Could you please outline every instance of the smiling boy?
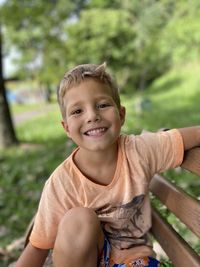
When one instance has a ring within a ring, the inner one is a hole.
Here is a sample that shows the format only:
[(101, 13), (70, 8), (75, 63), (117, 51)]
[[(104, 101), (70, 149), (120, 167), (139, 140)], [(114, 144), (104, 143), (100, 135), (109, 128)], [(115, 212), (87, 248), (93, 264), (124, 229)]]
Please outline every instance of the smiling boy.
[[(69, 89), (64, 98), (64, 102), (66, 107), (66, 120), (63, 120), (62, 124), (68, 135), (80, 148), (74, 156), (75, 163), (80, 170), (84, 174), (95, 182), (101, 184), (108, 184), (112, 179), (116, 167), (117, 151), (117, 142), (125, 116), (125, 108), (121, 106), (118, 108), (111, 94), (109, 94), (109, 87), (98, 82), (93, 79), (87, 79), (78, 85)], [(107, 168), (101, 168), (102, 164), (106, 164)]]
[(149, 237), (149, 230), (151, 226), (151, 211), (148, 193), (150, 181), (154, 174), (179, 166), (182, 162), (185, 150), (200, 145), (200, 127), (198, 126), (157, 133), (146, 133), (138, 136), (121, 134), (120, 131), (125, 119), (125, 109), (121, 104), (116, 83), (105, 70), (105, 64), (101, 65), (86, 64), (78, 66), (65, 74), (58, 91), (58, 99), (63, 119), (62, 124), (68, 136), (77, 144), (77, 148), (72, 153), (53, 173), (46, 183), (41, 198), (33, 230), (30, 237), (30, 242), (17, 262), (16, 267), (39, 267), (43, 265), (49, 249), (53, 249), (53, 259), (55, 267), (78, 267), (82, 266), (93, 267), (144, 266), (159, 266), (159, 261), (156, 260)]

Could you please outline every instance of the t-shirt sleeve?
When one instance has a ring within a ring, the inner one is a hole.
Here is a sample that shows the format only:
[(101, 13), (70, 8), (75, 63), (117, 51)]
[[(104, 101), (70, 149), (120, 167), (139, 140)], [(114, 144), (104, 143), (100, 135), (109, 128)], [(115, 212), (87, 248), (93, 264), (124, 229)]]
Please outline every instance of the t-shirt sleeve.
[(44, 187), (41, 197), (37, 213), (36, 214), (34, 226), (32, 232), (30, 236), (30, 242), (33, 246), (44, 249), (49, 249), (53, 247), (57, 233), (58, 226), (61, 219), (70, 207), (70, 203), (66, 204), (67, 202), (63, 197), (65, 194), (63, 185), (58, 183), (60, 183), (59, 179), (53, 179), (56, 177), (50, 177), (47, 181)]
[(175, 167), (180, 166), (183, 160), (184, 153), (184, 149), (182, 137), (180, 133), (176, 128), (172, 130), (154, 133), (146, 132), (142, 134), (135, 137), (134, 144), (134, 149), (137, 154), (139, 159), (142, 166), (145, 166), (150, 178), (156, 173), (160, 173)]

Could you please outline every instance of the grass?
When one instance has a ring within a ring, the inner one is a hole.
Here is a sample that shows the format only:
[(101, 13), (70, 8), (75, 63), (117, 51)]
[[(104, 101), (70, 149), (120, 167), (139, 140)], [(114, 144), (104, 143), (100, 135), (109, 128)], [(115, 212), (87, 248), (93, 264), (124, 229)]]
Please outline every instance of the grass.
[[(134, 128), (137, 133), (142, 129), (151, 130), (156, 130), (164, 127), (168, 128), (177, 127), (182, 127), (194, 125), (198, 125), (200, 120), (199, 103), (200, 94), (199, 87), (200, 78), (198, 74), (200, 69), (198, 65), (194, 65), (193, 68), (185, 69), (177, 71), (175, 70), (170, 72), (160, 79), (155, 82), (148, 91), (142, 94), (135, 95), (135, 98), (130, 98), (130, 96), (124, 96), (124, 101), (126, 104), (128, 112), (128, 118), (125, 130), (129, 131)], [(140, 103), (142, 100), (149, 101), (142, 111), (136, 111), (136, 107), (139, 99)]]
[[(17, 147), (13, 147), (2, 151), (0, 158), (0, 171), (1, 175), (0, 184), (0, 247), (5, 246), (15, 239), (23, 235), (26, 228), (33, 215), (36, 211), (42, 188), (51, 173), (70, 153), (74, 147), (73, 143), (67, 138), (60, 124), (60, 116), (58, 108), (40, 116), (16, 127), (18, 137), (21, 141), (21, 145)], [(123, 132), (130, 133), (140, 133), (142, 129), (153, 131), (165, 127), (170, 128), (181, 127), (199, 124), (200, 118), (199, 105), (198, 101), (200, 93), (198, 87), (200, 80), (199, 75), (200, 65), (190, 65), (178, 70), (171, 71), (162, 78), (156, 81), (147, 92), (142, 94), (122, 95), (122, 102), (126, 106), (127, 112), (127, 117), (126, 122), (123, 128)], [(167, 175), (186, 191), (195, 197), (200, 198), (200, 180), (194, 175), (169, 171)], [(180, 223), (175, 221), (175, 219), (164, 209), (163, 214), (178, 227)], [(13, 112), (23, 112), (28, 111), (28, 107), (13, 107)], [(200, 252), (200, 242), (192, 239), (191, 242), (197, 251)], [(192, 236), (181, 226), (179, 232), (187, 236)], [(141, 102), (146, 103), (142, 109), (138, 108), (138, 103), (141, 104)], [(164, 266), (172, 266), (166, 261)]]
[(0, 212), (1, 210), (0, 225), (5, 225), (7, 229), (5, 236), (1, 236), (0, 246), (7, 244), (22, 234), (28, 223), (35, 212), (41, 192), (44, 183), (50, 174), (62, 161), (70, 152), (73, 146), (70, 140), (66, 140), (66, 136), (60, 124), (59, 117), (59, 113), (49, 112), (48, 115), (37, 118), (27, 122), (17, 127), (18, 138), (22, 141), (20, 147), (13, 147), (2, 152), (0, 167), (0, 173), (3, 174), (0, 181), (0, 188), (2, 188), (2, 192), (0, 195)]
[(36, 110), (40, 108), (43, 108), (41, 107), (45, 104), (41, 105), (43, 104), (37, 104), (36, 103), (27, 105), (21, 104), (13, 104), (9, 107), (11, 107), (11, 112), (14, 114), (19, 114), (25, 112), (30, 112), (32, 110)]

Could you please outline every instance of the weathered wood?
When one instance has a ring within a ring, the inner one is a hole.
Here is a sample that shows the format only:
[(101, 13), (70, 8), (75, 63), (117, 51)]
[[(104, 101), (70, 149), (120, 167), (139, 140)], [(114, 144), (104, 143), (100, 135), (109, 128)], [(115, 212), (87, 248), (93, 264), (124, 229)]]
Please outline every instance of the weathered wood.
[(166, 253), (173, 263), (175, 267), (200, 267), (200, 257), (195, 252), (185, 241), (165, 220), (163, 220), (157, 211), (153, 210), (152, 213), (152, 232), (157, 241), (158, 241)]
[(184, 224), (188, 226), (188, 228), (192, 230), (196, 235), (200, 237), (200, 201), (190, 196), (177, 186), (160, 175), (155, 175), (152, 180), (150, 186), (150, 188), (154, 195), (159, 198), (161, 202), (181, 220)]
[[(160, 175), (156, 174), (153, 178), (150, 185), (150, 189), (156, 197), (188, 227), (195, 234), (200, 238), (200, 201), (192, 197), (185, 192), (180, 188)], [(153, 209), (152, 212), (152, 232), (154, 236), (166, 253), (170, 259), (173, 263), (175, 267), (200, 267), (200, 257), (188, 244), (173, 228), (165, 219), (163, 219), (157, 211)], [(185, 153), (184, 160), (181, 167), (199, 176), (200, 176), (200, 147), (189, 150)]]

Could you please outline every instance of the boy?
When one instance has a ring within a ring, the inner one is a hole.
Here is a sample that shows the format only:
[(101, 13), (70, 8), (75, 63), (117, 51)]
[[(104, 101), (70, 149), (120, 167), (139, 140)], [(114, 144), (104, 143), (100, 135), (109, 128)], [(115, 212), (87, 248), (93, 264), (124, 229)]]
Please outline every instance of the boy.
[(120, 135), (120, 131), (125, 119), (125, 108), (121, 105), (117, 85), (105, 70), (105, 64), (99, 65), (86, 64), (78, 66), (65, 74), (58, 90), (58, 99), (63, 119), (62, 124), (68, 136), (79, 146), (53, 173), (46, 183), (41, 198), (33, 230), (30, 237), (30, 241), (15, 266), (20, 267), (39, 267), (43, 265), (49, 249), (53, 248), (53, 261), (55, 267), (82, 266), (90, 267), (145, 266), (159, 266), (159, 262), (155, 259), (151, 244), (148, 237), (148, 233), (151, 226), (151, 214), (148, 193), (148, 188), (150, 180), (155, 174), (180, 165), (183, 159), (184, 151), (196, 146), (200, 145), (200, 126), (186, 128), (156, 133), (147, 133), (137, 136)]

